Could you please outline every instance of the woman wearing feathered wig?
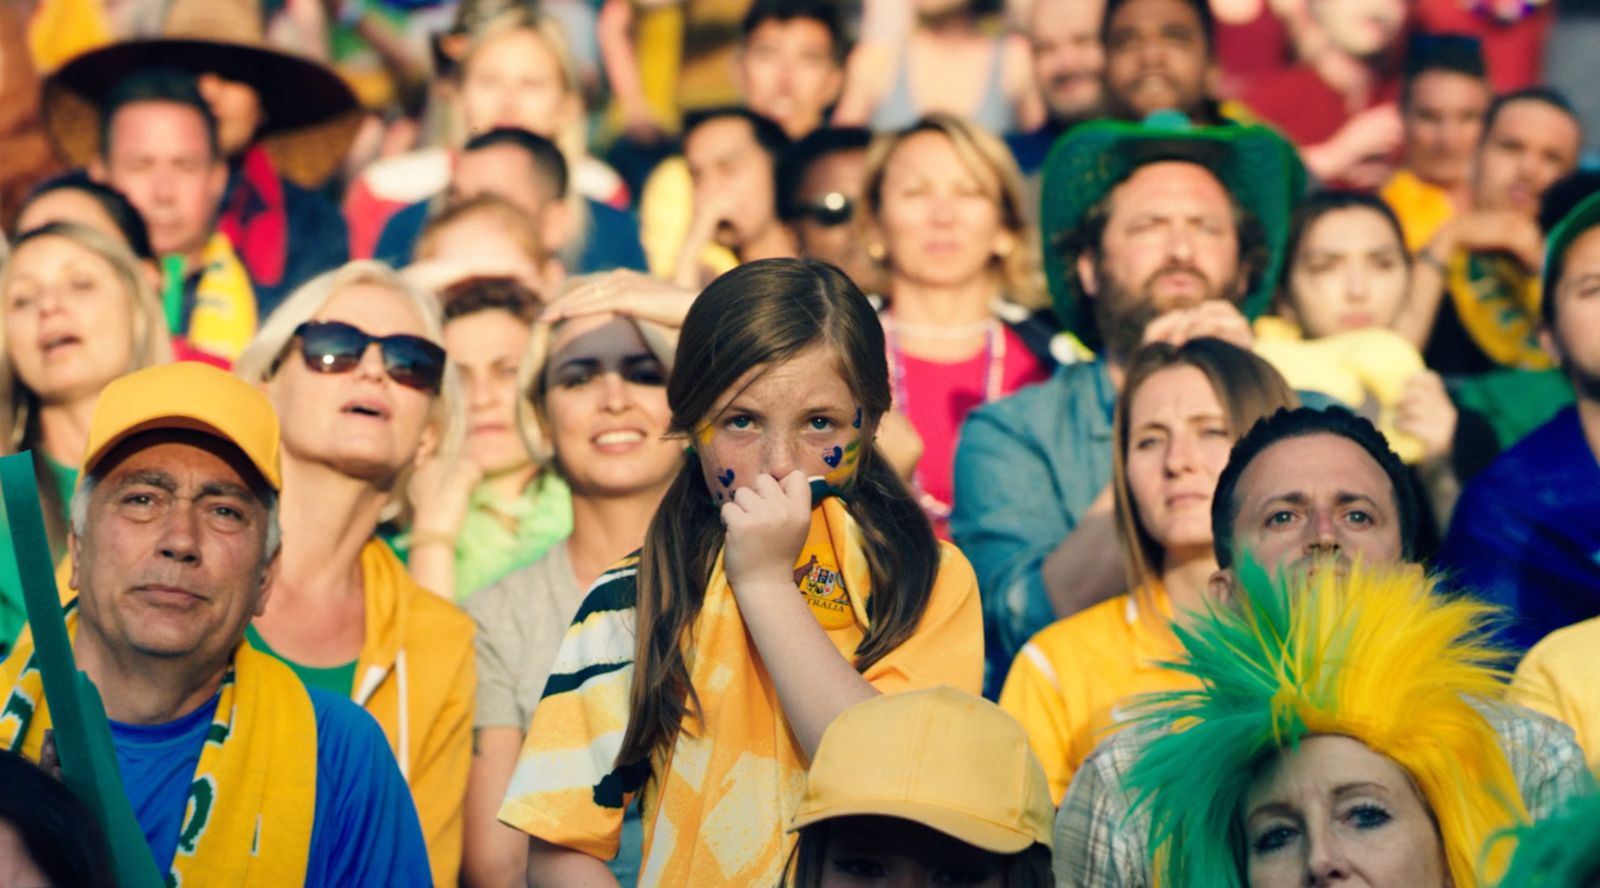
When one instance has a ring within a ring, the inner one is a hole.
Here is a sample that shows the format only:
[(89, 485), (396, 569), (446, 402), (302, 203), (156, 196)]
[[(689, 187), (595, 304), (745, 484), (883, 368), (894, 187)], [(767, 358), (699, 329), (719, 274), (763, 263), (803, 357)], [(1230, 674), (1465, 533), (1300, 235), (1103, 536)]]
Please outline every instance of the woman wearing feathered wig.
[(1176, 666), (1199, 679), (1202, 689), (1150, 696), (1145, 717), (1164, 733), (1150, 744), (1128, 776), (1128, 786), (1149, 809), (1158, 883), (1169, 887), (1325, 885), (1358, 878), (1374, 888), (1477, 888), (1503, 871), (1511, 842), (1484, 847), (1489, 837), (1527, 817), (1496, 732), (1473, 703), (1501, 697), (1500, 654), (1483, 641), (1491, 607), (1468, 599), (1445, 599), (1416, 567), (1357, 568), (1271, 582), (1257, 565), (1243, 565), (1237, 607), (1215, 610), (1177, 629), (1186, 654)]

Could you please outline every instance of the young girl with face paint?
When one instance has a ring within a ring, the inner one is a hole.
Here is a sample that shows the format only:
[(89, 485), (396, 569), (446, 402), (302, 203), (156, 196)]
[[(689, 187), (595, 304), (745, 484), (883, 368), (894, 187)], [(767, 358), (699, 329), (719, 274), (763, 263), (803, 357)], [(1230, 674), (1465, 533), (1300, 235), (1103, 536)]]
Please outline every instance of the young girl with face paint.
[(916, 502), (873, 446), (873, 434), (891, 398), (881, 327), (861, 292), (831, 265), (782, 258), (748, 263), (715, 280), (696, 301), (684, 324), (667, 393), (674, 431), (689, 445), (682, 466), (654, 518), (641, 551), (601, 575), (569, 628), (525, 743), (499, 819), (530, 833), (529, 878), (541, 884), (609, 884), (603, 861), (615, 853), (624, 807), (641, 794), (646, 835), (640, 886), (775, 884), (792, 843), (783, 830), (803, 791), (805, 767), (831, 719), (850, 705), (878, 694), (944, 684), (977, 693), (982, 675), (981, 619), (974, 576), (957, 549), (938, 542)]

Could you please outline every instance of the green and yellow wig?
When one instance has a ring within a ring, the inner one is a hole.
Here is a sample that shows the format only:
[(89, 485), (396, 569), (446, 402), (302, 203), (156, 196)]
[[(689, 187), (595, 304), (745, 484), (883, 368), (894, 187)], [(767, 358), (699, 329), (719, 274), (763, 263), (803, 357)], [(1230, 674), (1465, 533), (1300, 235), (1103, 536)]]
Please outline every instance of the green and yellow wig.
[(1256, 776), (1282, 753), (1313, 735), (1347, 735), (1394, 761), (1412, 777), (1438, 825), (1448, 871), (1456, 888), (1475, 888), (1502, 871), (1512, 849), (1505, 841), (1484, 852), (1489, 837), (1527, 819), (1517, 785), (1495, 730), (1473, 703), (1503, 697), (1503, 655), (1487, 643), (1486, 626), (1497, 611), (1475, 600), (1444, 597), (1417, 566), (1353, 567), (1346, 576), (1330, 570), (1274, 581), (1254, 562), (1239, 563), (1237, 600), (1174, 626), (1186, 653), (1173, 667), (1199, 678), (1200, 689), (1148, 695), (1141, 703), (1142, 718), (1160, 730), (1127, 776), (1127, 786), (1149, 815), (1156, 882), (1166, 888), (1242, 886), (1245, 880), (1244, 800)]

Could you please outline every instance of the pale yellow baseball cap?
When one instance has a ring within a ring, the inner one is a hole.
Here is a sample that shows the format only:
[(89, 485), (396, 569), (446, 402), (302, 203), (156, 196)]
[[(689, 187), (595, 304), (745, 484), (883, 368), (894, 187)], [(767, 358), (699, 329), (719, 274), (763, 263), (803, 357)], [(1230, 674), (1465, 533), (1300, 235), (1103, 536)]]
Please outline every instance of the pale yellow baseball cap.
[(1055, 812), (1044, 771), (1031, 751), (1025, 731), (1009, 714), (983, 698), (945, 686), (875, 697), (848, 708), (826, 729), (808, 773), (805, 795), (789, 826), (790, 832), (829, 819), (856, 816), (888, 816), (917, 822), (979, 848), (999, 854), (1018, 854), (1036, 844), (1049, 845)]
[(279, 422), (271, 403), (259, 389), (220, 368), (197, 362), (177, 362), (143, 369), (118, 378), (102, 390), (91, 419), (85, 455), (80, 468), (79, 479), (90, 475), (97, 464), (121, 442), (141, 432), (168, 429), (197, 431), (221, 438), (238, 448), (274, 491), (281, 489)]

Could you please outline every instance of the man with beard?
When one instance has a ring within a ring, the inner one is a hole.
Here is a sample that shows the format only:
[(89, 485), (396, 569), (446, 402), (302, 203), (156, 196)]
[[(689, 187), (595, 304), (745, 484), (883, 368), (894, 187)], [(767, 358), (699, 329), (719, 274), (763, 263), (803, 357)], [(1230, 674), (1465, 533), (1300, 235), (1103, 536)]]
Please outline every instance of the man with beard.
[[(1543, 337), (1572, 382), (1577, 401), (1499, 457), (1470, 484), (1462, 496), (1440, 560), (1467, 589), (1507, 608), (1514, 619), (1502, 636), (1516, 649), (1526, 649), (1554, 630), (1600, 615), (1600, 463), (1595, 456), (1600, 447), (1600, 297), (1600, 196), (1592, 196), (1578, 205), (1552, 232), (1544, 270)], [(1593, 639), (1594, 626), (1591, 622), (1584, 638)]]
[(1035, 131), (1007, 136), (1007, 141), (1023, 173), (1031, 176), (1039, 170), (1054, 142), (1073, 125), (1096, 116), (1101, 109), (1101, 79), (1106, 60), (1099, 29), (1105, 0), (1034, 0), (1029, 15), (1027, 31), (1031, 46), (1034, 77), (1046, 104), (1047, 116), (1045, 124)]
[(956, 458), (952, 533), (975, 567), (984, 599), (989, 692), (997, 692), (1012, 659), (1030, 637), (1045, 626), (1126, 590), (1126, 581), (1118, 554), (1111, 488), (1112, 416), (1125, 365), (1142, 343), (1214, 336), (1248, 348), (1252, 341), (1248, 319), (1266, 308), (1281, 259), (1290, 207), (1304, 180), (1290, 146), (1270, 131), (1251, 127), (1192, 129), (1183, 122), (1141, 125), (1104, 121), (1081, 125), (1065, 137), (1044, 171), (1042, 214), (1047, 276), (1060, 320), (1099, 358), (1063, 365), (1051, 379), (972, 412), (962, 431)]
[(1558, 92), (1540, 86), (1498, 97), (1486, 113), (1483, 136), (1477, 150), (1470, 208), (1442, 227), (1419, 253), (1408, 302), (1395, 327), (1423, 350), (1428, 367), (1448, 376), (1478, 375), (1504, 367), (1538, 371), (1552, 365), (1539, 337), (1539, 273), (1544, 245), (1537, 221), (1542, 195), (1552, 184), (1575, 169), (1583, 141), (1581, 125), (1570, 103)]
[[(1271, 571), (1342, 570), (1357, 558), (1370, 565), (1416, 561), (1422, 510), (1404, 466), (1372, 424), (1344, 410), (1299, 408), (1259, 421), (1234, 447), (1219, 479), (1211, 510), (1214, 552), (1221, 569), (1211, 578), (1213, 599), (1226, 602), (1234, 591), (1234, 564), (1245, 555)], [(1053, 848), (1055, 884), (1060, 888), (1145, 888), (1151, 884), (1148, 807), (1132, 811), (1134, 796), (1124, 788), (1124, 777), (1154, 736), (1149, 729), (1130, 727), (1105, 739), (1078, 770), (1061, 804), (1056, 821)], [(1527, 812), (1535, 822), (1560, 809), (1566, 801), (1594, 790), (1594, 783), (1570, 727), (1526, 709), (1495, 700), (1475, 704), (1499, 737)]]

